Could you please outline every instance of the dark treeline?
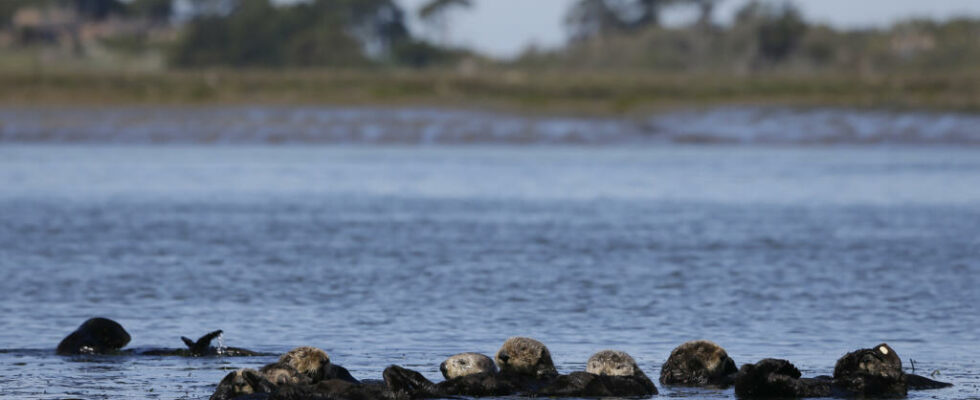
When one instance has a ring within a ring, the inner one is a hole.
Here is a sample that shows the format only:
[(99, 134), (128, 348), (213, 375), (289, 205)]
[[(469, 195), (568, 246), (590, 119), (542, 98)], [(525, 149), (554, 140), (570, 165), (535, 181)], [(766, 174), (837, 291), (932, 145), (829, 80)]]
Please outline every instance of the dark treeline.
[[(650, 69), (666, 71), (719, 71), (740, 73), (781, 71), (806, 73), (825, 72), (869, 73), (902, 71), (969, 70), (980, 67), (980, 19), (959, 19), (943, 22), (924, 20), (901, 21), (885, 29), (838, 30), (828, 26), (809, 23), (791, 1), (750, 1), (738, 10), (730, 27), (712, 24), (713, 9), (724, 0), (578, 0), (573, 6), (566, 21), (571, 32), (569, 45), (554, 51), (528, 51), (517, 61), (520, 66), (556, 68), (573, 65), (575, 69)], [(687, 26), (667, 28), (660, 25), (658, 16), (662, 10), (671, 7), (696, 7), (698, 18)]]
[[(980, 19), (961, 19), (942, 22), (923, 20), (900, 22), (886, 29), (842, 30), (808, 22), (791, 1), (751, 1), (738, 11), (733, 23), (722, 26), (713, 22), (713, 12), (723, 0), (580, 0), (573, 2), (565, 15), (569, 41), (564, 47), (544, 51), (531, 48), (514, 61), (492, 61), (466, 50), (446, 47), (447, 40), (428, 41), (407, 27), (408, 13), (417, 13), (421, 21), (445, 35), (449, 10), (470, 8), (476, 0), (430, 0), (416, 10), (407, 10), (394, 0), (310, 0), (295, 2), (264, 0), (4, 0), (0, 2), (0, 26), (11, 38), (12, 46), (35, 46), (70, 40), (73, 48), (84, 48), (86, 39), (118, 51), (164, 53), (167, 66), (181, 68), (214, 67), (325, 67), (358, 68), (377, 66), (455, 66), (462, 62), (537, 70), (632, 70), (725, 72), (740, 74), (762, 71), (871, 73), (896, 71), (975, 70), (980, 64)], [(664, 10), (687, 7), (697, 16), (688, 25), (665, 27), (660, 22)], [(108, 21), (140, 21), (117, 29), (89, 29), (100, 33), (94, 39), (84, 35), (84, 24), (112, 25)], [(170, 30), (171, 35), (144, 34), (155, 30)], [(54, 8), (71, 17), (52, 17)], [(40, 17), (31, 18), (26, 9), (34, 9)]]

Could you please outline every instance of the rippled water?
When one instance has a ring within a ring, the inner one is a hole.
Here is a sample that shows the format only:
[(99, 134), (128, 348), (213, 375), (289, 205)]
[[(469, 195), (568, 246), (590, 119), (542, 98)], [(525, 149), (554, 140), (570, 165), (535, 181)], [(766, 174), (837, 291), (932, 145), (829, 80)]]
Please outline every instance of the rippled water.
[(902, 144), (980, 145), (980, 115), (948, 112), (904, 112), (859, 110), (840, 108), (795, 108), (766, 106), (733, 106), (673, 111), (641, 116), (611, 118), (501, 114), (490, 112), (424, 108), (282, 106), (106, 107), (90, 106), (50, 107), (0, 107), (0, 143), (244, 143), (249, 144), (314, 143), (369, 144), (529, 144), (738, 143), (749, 144)]
[[(206, 398), (229, 368), (260, 366), (274, 357), (195, 359), (151, 357), (55, 357), (56, 343), (89, 316), (106, 316), (121, 322), (133, 336), (131, 347), (181, 346), (179, 338), (224, 328), (226, 344), (277, 353), (298, 345), (318, 345), (359, 378), (378, 378), (386, 364), (403, 364), (439, 380), (438, 363), (453, 352), (476, 351), (492, 354), (508, 335), (531, 335), (548, 344), (561, 372), (580, 370), (591, 353), (606, 348), (626, 349), (652, 377), (673, 347), (688, 339), (707, 338), (724, 345), (739, 364), (767, 357), (790, 358), (806, 375), (829, 374), (842, 353), (886, 341), (921, 374), (938, 370), (955, 388), (911, 394), (910, 398), (980, 398), (980, 312), (980, 149), (884, 147), (803, 148), (706, 146), (574, 147), (263, 147), (15, 146), (0, 146), (0, 293), (0, 396), (10, 398)], [(660, 387), (662, 396), (732, 398), (733, 392)]]

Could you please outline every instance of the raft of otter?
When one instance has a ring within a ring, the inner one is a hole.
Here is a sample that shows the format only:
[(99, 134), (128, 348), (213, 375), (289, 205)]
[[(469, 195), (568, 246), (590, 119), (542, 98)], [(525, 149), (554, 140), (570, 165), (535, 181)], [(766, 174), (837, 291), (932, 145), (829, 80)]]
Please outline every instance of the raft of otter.
[[(506, 340), (492, 359), (485, 355), (471, 352), (454, 354), (439, 365), (444, 381), (432, 382), (419, 372), (396, 365), (387, 366), (380, 380), (358, 380), (346, 368), (333, 363), (325, 351), (309, 346), (298, 347), (284, 354), (275, 362), (258, 369), (240, 369), (227, 374), (218, 384), (210, 400), (255, 399), (299, 400), (303, 399), (396, 400), (438, 398), (502, 396), (595, 398), (600, 397), (650, 398), (659, 391), (630, 354), (616, 350), (602, 350), (592, 355), (585, 364), (585, 370), (562, 374), (557, 371), (549, 349), (540, 341), (526, 337), (513, 337)], [(711, 341), (697, 340), (684, 343), (673, 350), (661, 367), (660, 384), (717, 388), (733, 387), (737, 398), (795, 398), (818, 397), (854, 398), (884, 398), (905, 397), (909, 390), (942, 389), (953, 385), (902, 371), (902, 361), (895, 350), (885, 343), (847, 353), (836, 362), (832, 376), (802, 377), (800, 371), (788, 360), (768, 358), (738, 368), (725, 349)], [(209, 344), (223, 332), (212, 331), (196, 341), (181, 336), (187, 349), (156, 349), (137, 352), (121, 350), (132, 339), (120, 324), (107, 318), (91, 318), (59, 343), (56, 352), (62, 355), (91, 354), (124, 354), (190, 356), (237, 356), (262, 354), (244, 349), (216, 349)]]

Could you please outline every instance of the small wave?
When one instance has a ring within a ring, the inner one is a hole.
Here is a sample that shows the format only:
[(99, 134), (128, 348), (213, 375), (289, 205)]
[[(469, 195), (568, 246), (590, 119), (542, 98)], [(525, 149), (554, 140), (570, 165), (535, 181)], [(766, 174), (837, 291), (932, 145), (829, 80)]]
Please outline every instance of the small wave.
[(737, 106), (669, 112), (641, 118), (602, 118), (516, 115), (499, 113), (445, 109), (415, 108), (275, 106), (173, 107), (126, 106), (122, 107), (0, 107), (0, 142), (15, 143), (223, 144), (277, 144), (300, 143), (345, 144), (564, 144), (685, 143), (789, 144), (939, 144), (980, 145), (980, 115), (933, 112), (866, 111), (842, 108), (808, 108)]

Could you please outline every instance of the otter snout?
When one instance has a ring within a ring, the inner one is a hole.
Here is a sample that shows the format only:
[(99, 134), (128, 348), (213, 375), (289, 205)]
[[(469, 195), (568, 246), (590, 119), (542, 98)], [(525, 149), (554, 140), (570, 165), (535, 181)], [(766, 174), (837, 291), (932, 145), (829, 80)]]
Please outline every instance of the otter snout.
[(448, 370), (446, 364), (446, 362), (441, 362), (439, 368), (442, 374), (445, 379), (450, 379), (449, 375), (448, 374)]
[(497, 356), (502, 362), (507, 363), (510, 357), (506, 352), (500, 351)]

